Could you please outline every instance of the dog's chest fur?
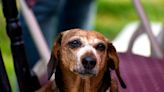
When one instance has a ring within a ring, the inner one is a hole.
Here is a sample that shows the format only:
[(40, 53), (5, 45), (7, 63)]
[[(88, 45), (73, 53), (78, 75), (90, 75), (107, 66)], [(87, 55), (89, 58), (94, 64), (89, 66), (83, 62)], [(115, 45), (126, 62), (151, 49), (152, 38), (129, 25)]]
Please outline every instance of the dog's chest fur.
[[(96, 77), (86, 78), (82, 78), (71, 72), (66, 69), (63, 68), (62, 63), (60, 67), (57, 67), (57, 70), (55, 74), (56, 75), (55, 78), (56, 84), (57, 84), (60, 91), (61, 92), (105, 92), (108, 86), (109, 88), (110, 84), (106, 84), (105, 82), (110, 81), (110, 76), (109, 78), (110, 74), (109, 76), (110, 73), (106, 72), (105, 75), (101, 74), (100, 74)], [(107, 78), (106, 79), (106, 74), (109, 77)]]

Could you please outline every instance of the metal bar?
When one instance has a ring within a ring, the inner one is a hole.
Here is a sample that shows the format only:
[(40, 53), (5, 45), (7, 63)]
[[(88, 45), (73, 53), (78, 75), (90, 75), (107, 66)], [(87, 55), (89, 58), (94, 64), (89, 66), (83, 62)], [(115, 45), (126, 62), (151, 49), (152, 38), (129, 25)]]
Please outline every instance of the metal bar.
[(46, 43), (46, 40), (45, 40), (39, 25), (37, 22), (37, 21), (31, 9), (27, 6), (26, 1), (27, 0), (17, 0), (19, 1), (20, 9), (24, 17), (28, 27), (30, 29), (29, 31), (34, 41), (40, 55), (43, 62), (44, 61), (47, 65), (48, 63), (48, 62), (50, 58), (50, 52), (49, 48)]
[[(37, 76), (40, 81), (41, 84), (44, 84), (45, 81), (42, 80), (47, 80), (47, 79), (48, 78), (44, 77), (45, 79), (43, 79), (43, 76), (45, 76), (46, 71), (44, 70), (47, 70), (47, 65), (50, 58), (50, 50), (46, 42), (46, 40), (45, 40), (39, 25), (36, 19), (34, 14), (33, 13), (32, 9), (28, 7), (27, 3), (26, 1), (28, 0), (18, 0), (20, 7), (20, 11), (22, 14), (24, 18), (29, 29), (30, 34), (33, 39), (34, 42), (36, 47), (37, 47), (37, 51), (38, 51), (40, 56), (40, 60), (37, 63), (33, 69), (33, 70)], [(46, 68), (43, 68), (44, 67)]]
[(7, 33), (11, 41), (11, 46), (12, 54), (14, 62), (14, 66), (18, 82), (19, 86), (20, 92), (33, 92), (37, 89), (38, 89), (40, 85), (39, 84), (38, 80), (34, 79), (28, 66), (28, 65), (25, 53), (24, 44), (23, 40), (22, 39), (22, 30), (17, 17), (18, 15), (18, 13), (16, 5), (16, 1), (14, 0), (2, 0), (3, 9), (4, 15), (6, 19), (7, 27)]
[(158, 42), (154, 35), (153, 35), (149, 20), (148, 19), (146, 16), (146, 13), (145, 15), (144, 10), (141, 4), (141, 1), (139, 0), (133, 0), (133, 2), (137, 11), (139, 17), (145, 29), (144, 31), (146, 32), (150, 41), (151, 45), (152, 46), (154, 50), (156, 55), (160, 58), (162, 58), (163, 57), (162, 52), (160, 49), (161, 49), (159, 44), (158, 43)]
[(141, 23), (132, 35), (130, 39), (127, 51), (130, 52), (132, 52), (132, 50), (135, 40), (136, 42), (137, 37), (144, 33), (143, 29), (144, 30), (145, 30), (142, 24), (143, 23)]
[(0, 92), (11, 92), (11, 88), (8, 77), (7, 76), (7, 75), (4, 64), (1, 53), (1, 49), (0, 51)]

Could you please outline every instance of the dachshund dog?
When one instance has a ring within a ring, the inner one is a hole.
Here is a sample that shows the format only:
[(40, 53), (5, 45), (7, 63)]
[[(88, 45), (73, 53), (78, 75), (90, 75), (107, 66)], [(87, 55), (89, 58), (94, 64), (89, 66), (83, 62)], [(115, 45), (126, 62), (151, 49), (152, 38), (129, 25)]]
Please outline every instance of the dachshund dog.
[(110, 89), (110, 92), (118, 92), (118, 86), (116, 80), (112, 76), (110, 72), (111, 70), (115, 70), (117, 76), (120, 83), (123, 88), (126, 88), (126, 86), (120, 75), (119, 68), (119, 59), (115, 49), (111, 42), (105, 37), (99, 33), (94, 31), (90, 31), (78, 29), (72, 29), (61, 33), (60, 34), (54, 44), (53, 51), (52, 51), (50, 60), (48, 66), (48, 77), (51, 78), (52, 74), (55, 73), (55, 82), (58, 89), (59, 90), (55, 92), (106, 92), (106, 90)]

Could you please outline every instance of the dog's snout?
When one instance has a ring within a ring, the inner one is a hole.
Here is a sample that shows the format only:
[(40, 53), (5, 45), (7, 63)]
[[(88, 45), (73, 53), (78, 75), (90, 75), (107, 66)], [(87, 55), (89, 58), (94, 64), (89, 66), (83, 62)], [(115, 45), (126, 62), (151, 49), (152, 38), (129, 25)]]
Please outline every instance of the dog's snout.
[(87, 56), (82, 59), (82, 63), (85, 69), (93, 69), (95, 67), (96, 63), (96, 59), (90, 56)]

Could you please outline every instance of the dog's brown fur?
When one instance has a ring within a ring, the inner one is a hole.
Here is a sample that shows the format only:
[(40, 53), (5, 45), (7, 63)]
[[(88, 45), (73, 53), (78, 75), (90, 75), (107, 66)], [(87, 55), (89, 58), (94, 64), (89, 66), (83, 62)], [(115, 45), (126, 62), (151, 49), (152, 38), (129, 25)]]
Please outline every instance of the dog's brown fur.
[[(110, 70), (110, 69), (114, 69), (122, 86), (126, 87), (122, 79), (121, 78), (119, 71), (119, 60), (116, 51), (114, 47), (109, 40), (99, 33), (94, 31), (89, 31), (78, 29), (72, 29), (61, 33), (55, 42), (54, 46), (48, 66), (48, 73), (49, 79), (54, 72), (55, 74), (55, 80), (56, 84), (59, 89), (60, 92), (104, 92), (111, 86), (110, 90), (112, 91), (110, 92), (118, 92), (118, 87), (114, 86), (116, 84), (114, 80), (111, 79)], [(75, 38), (78, 38), (82, 40), (82, 44), (87, 42), (87, 44), (93, 48), (96, 48), (96, 44), (100, 42), (104, 44), (106, 48), (105, 49), (104, 51), (94, 50), (92, 51), (96, 51), (94, 53), (91, 51), (87, 51), (80, 57), (80, 61), (86, 54), (88, 55), (92, 55), (94, 59), (95, 57), (96, 59), (96, 64), (94, 68), (94, 72), (91, 72), (91, 75), (84, 75), (79, 73), (85, 69), (81, 68), (81, 64), (76, 64), (80, 62), (77, 59), (77, 54), (82, 47), (83, 45), (81, 47), (77, 48), (74, 49), (68, 46), (69, 41), (70, 41)]]

